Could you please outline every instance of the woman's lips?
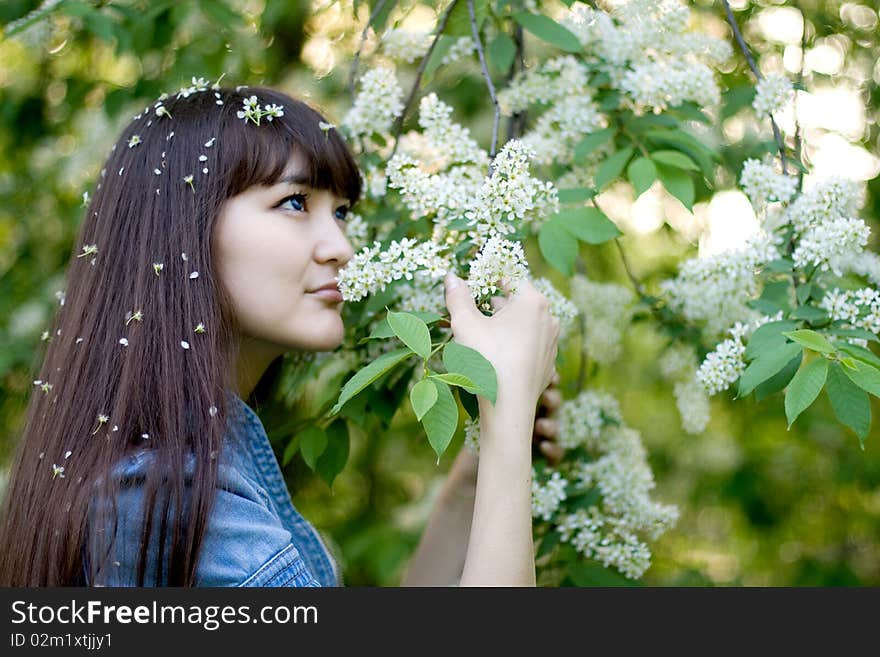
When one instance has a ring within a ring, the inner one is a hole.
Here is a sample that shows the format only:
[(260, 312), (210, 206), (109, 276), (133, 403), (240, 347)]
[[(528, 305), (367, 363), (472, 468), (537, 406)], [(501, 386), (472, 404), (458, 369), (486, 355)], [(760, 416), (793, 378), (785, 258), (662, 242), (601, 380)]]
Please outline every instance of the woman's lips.
[(338, 289), (328, 288), (324, 288), (310, 293), (326, 300), (336, 302), (340, 302), (344, 300), (341, 293)]

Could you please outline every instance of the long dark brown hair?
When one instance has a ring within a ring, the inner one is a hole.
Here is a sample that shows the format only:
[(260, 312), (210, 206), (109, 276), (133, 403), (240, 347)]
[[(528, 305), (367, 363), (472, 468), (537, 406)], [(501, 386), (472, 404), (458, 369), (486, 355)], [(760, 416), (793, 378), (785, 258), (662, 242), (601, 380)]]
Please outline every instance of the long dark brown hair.
[[(213, 88), (200, 84), (154, 102), (128, 124), (107, 159), (72, 250), (65, 293), (54, 317), (43, 363), (36, 375), (14, 457), (0, 515), (0, 586), (51, 586), (91, 584), (103, 564), (82, 558), (95, 500), (111, 500), (106, 512), (115, 514), (120, 482), (111, 471), (131, 451), (148, 449), (155, 460), (142, 483), (144, 495), (143, 528), (136, 579), (138, 585), (192, 586), (214, 496), (218, 463), (227, 421), (227, 391), (236, 391), (237, 325), (229, 296), (219, 280), (213, 240), (215, 222), (224, 201), (252, 186), (278, 183), (294, 150), (305, 156), (312, 188), (330, 190), (354, 204), (361, 194), (361, 179), (355, 159), (337, 131), (318, 124), (326, 119), (309, 105), (277, 91), (259, 87)], [(237, 115), (252, 94), (262, 106), (281, 105), (284, 116), (260, 119), (259, 125)], [(154, 581), (146, 582), (149, 543), (156, 530), (160, 553)], [(191, 481), (184, 476), (185, 460), (194, 456), (195, 468)]]

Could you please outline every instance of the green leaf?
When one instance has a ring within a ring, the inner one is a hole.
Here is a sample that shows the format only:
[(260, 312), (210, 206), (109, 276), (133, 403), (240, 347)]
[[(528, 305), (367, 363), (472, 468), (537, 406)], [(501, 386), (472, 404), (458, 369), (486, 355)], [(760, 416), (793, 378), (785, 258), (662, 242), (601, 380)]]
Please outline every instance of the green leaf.
[(565, 204), (586, 201), (595, 196), (595, 191), (589, 188), (569, 188), (567, 189), (559, 189), (558, 194), (559, 202)]
[(755, 360), (764, 350), (770, 350), (785, 344), (786, 338), (782, 335), (784, 331), (794, 330), (798, 324), (794, 322), (781, 320), (764, 324), (754, 331), (749, 339), (744, 356), (747, 361)]
[(336, 414), (346, 402), (412, 354), (412, 350), (408, 348), (402, 348), (382, 355), (359, 371), (346, 382), (335, 405), (330, 411), (330, 415)]
[(497, 392), (497, 379), (495, 370), (491, 363), (481, 354), (476, 350), (453, 341), (446, 344), (443, 350), (443, 362), (449, 373), (459, 373), (464, 375), (472, 381), (484, 392), (479, 393), (484, 396), (494, 405), (496, 400)]
[[(453, 9), (443, 33), (457, 37), (468, 37), (472, 36), (472, 29), (470, 19), (470, 14), (467, 2), (460, 1)], [(474, 13), (478, 30), (488, 15), (488, 0), (474, 0)]]
[[(387, 0), (384, 4), (377, 14), (376, 14), (371, 22), (371, 25), (378, 34), (383, 31), (391, 11), (397, 2), (394, 0)], [(371, 15), (375, 8), (376, 2), (369, 3)]]
[(812, 283), (808, 283), (797, 286), (796, 291), (796, 296), (798, 304), (801, 305), (805, 304), (810, 297), (812, 290)]
[(447, 34), (443, 34), (439, 38), (425, 66), (423, 76), (423, 80), (427, 81), (442, 64), (443, 59), (458, 39)]
[(574, 150), (574, 162), (578, 164), (583, 164), (588, 155), (607, 142), (616, 134), (616, 129), (612, 128), (606, 128), (590, 134), (584, 137), (576, 146)]
[(779, 273), (790, 273), (793, 269), (794, 264), (792, 260), (788, 258), (781, 258), (768, 262), (765, 266), (766, 270)]
[(429, 379), (422, 379), (415, 384), (410, 392), (410, 399), (415, 413), (418, 420), (422, 421), (423, 417), (433, 406), (436, 402), (438, 397), (437, 389)]
[(666, 150), (661, 150), (650, 153), (650, 158), (656, 162), (680, 169), (695, 171), (700, 171), (699, 166), (689, 157), (680, 151)]
[(571, 31), (544, 14), (534, 14), (527, 12), (518, 12), (513, 15), (514, 20), (531, 33), (542, 40), (555, 46), (564, 51), (574, 53), (580, 53), (582, 49), (581, 43)]
[(506, 73), (510, 68), (514, 60), (516, 48), (514, 41), (504, 32), (499, 32), (489, 45), (488, 51), (489, 59), (499, 72)]
[(854, 358), (867, 363), (879, 369), (880, 369), (880, 359), (871, 351), (860, 346), (847, 343), (837, 343), (836, 345), (839, 351), (848, 354)]
[(597, 189), (601, 189), (607, 184), (620, 176), (633, 154), (634, 150), (632, 147), (625, 147), (611, 155), (598, 166), (594, 179), (594, 183)]
[(540, 227), (538, 235), (538, 244), (542, 255), (550, 265), (568, 276), (572, 275), (578, 248), (577, 240), (564, 226), (561, 222), (545, 221)]
[(880, 338), (872, 332), (862, 329), (849, 329), (831, 326), (827, 330), (832, 334), (836, 336), (862, 339), (880, 343)]
[(880, 370), (863, 361), (857, 360), (855, 363), (856, 369), (845, 368), (843, 370), (847, 377), (860, 388), (876, 397), (880, 397)]
[(593, 207), (584, 207), (564, 210), (551, 217), (550, 221), (561, 223), (565, 229), (577, 239), (590, 244), (601, 244), (622, 234), (615, 224), (601, 211)]
[(794, 309), (789, 315), (790, 318), (804, 320), (812, 324), (820, 323), (828, 319), (828, 315), (824, 310), (811, 306), (803, 306), (803, 305)]
[(431, 341), (429, 329), (423, 321), (411, 313), (403, 312), (395, 312), (388, 310), (387, 319), (390, 326), (399, 339), (422, 358), (426, 360), (430, 357), (431, 349)]
[(828, 360), (823, 357), (814, 360), (799, 370), (792, 380), (786, 391), (784, 404), (789, 429), (800, 414), (810, 406), (818, 396), (825, 384), (828, 373)]
[(780, 310), (787, 311), (791, 311), (790, 292), (792, 283), (788, 280), (774, 281), (766, 284), (762, 293), (760, 299), (771, 303), (774, 310), (772, 314)]
[(312, 470), (316, 469), (318, 459), (324, 452), (328, 443), (328, 437), (324, 430), (319, 427), (313, 425), (304, 430), (301, 434), (300, 445), (300, 450), (304, 460)]
[(430, 444), (439, 458), (446, 450), (455, 432), (458, 422), (458, 407), (448, 385), (441, 381), (431, 380), (430, 383), (435, 386), (438, 396), (436, 401), (432, 408), (427, 412), (422, 420)]
[(282, 467), (286, 467), (290, 462), (298, 450), (300, 442), (299, 436), (292, 436), (284, 450), (281, 463)]
[(317, 472), (331, 488), (336, 477), (342, 470), (347, 462), (350, 448), (350, 441), (347, 423), (340, 417), (326, 428), (327, 440), (327, 445), (317, 462)]
[(755, 389), (755, 395), (756, 401), (760, 401), (780, 391), (786, 387), (795, 375), (799, 368), (803, 359), (803, 352), (798, 354), (791, 360), (776, 374), (760, 384)]
[(639, 157), (631, 162), (628, 167), (627, 172), (628, 177), (634, 188), (636, 197), (648, 190), (657, 177), (657, 171), (656, 167), (652, 161), (645, 157)]
[(657, 164), (657, 171), (659, 179), (668, 192), (682, 203), (689, 211), (693, 211), (693, 205), (695, 198), (695, 190), (693, 181), (690, 175), (680, 169), (661, 164)]
[(739, 380), (738, 398), (746, 396), (752, 392), (756, 386), (770, 378), (778, 372), (803, 349), (799, 344), (787, 343), (776, 349), (764, 353), (749, 364)]
[(551, 530), (546, 533), (542, 539), (536, 554), (536, 560), (548, 554), (559, 544), (561, 536), (556, 530)]
[(825, 354), (833, 353), (836, 351), (834, 346), (822, 335), (814, 331), (806, 329), (782, 333), (787, 337), (793, 341), (809, 349)]
[(476, 394), (484, 394), (484, 391), (477, 386), (469, 377), (459, 373), (444, 373), (442, 374), (433, 374), (430, 378), (442, 381), (449, 385), (463, 388), (467, 391)]
[(840, 422), (854, 431), (859, 439), (861, 448), (864, 449), (864, 442), (870, 428), (871, 420), (871, 412), (869, 396), (846, 376), (838, 363), (830, 363), (827, 382), (825, 389), (830, 401), (836, 417)]

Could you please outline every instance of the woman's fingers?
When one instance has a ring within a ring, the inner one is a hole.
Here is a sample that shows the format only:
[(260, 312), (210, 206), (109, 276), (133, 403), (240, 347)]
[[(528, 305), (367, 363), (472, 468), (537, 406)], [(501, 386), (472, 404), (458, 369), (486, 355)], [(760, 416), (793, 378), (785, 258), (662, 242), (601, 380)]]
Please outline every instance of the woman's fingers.
[(557, 420), (550, 418), (539, 418), (535, 420), (535, 433), (548, 438), (555, 438), (558, 431), (558, 424)]
[(539, 443), (539, 448), (542, 453), (547, 458), (548, 462), (551, 466), (554, 466), (560, 462), (564, 455), (564, 451), (562, 447), (556, 443), (546, 440)]
[(552, 411), (558, 408), (563, 401), (561, 392), (557, 389), (552, 387), (553, 384), (551, 380), (551, 387), (546, 390), (542, 395), (541, 402), (548, 410)]

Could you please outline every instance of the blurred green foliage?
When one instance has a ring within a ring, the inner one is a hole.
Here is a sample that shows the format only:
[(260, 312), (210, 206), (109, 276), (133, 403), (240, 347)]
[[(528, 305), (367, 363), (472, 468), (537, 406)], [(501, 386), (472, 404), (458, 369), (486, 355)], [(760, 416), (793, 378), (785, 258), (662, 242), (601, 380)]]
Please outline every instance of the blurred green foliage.
[[(6, 468), (44, 347), (42, 337), (64, 287), (64, 266), (79, 246), (73, 243), (82, 213), (82, 195), (95, 184), (104, 157), (121, 126), (161, 93), (188, 83), (192, 76), (219, 77), (232, 84), (267, 84), (310, 99), (335, 120), (347, 109), (349, 66), (372, 3), (299, 2), (292, 0), (145, 0), (40, 2), (7, 0), (0, 7), (0, 151), (0, 433), (0, 466)], [(628, 424), (641, 431), (658, 484), (657, 499), (681, 507), (680, 524), (653, 545), (654, 563), (642, 580), (648, 585), (879, 585), (880, 576), (880, 449), (874, 434), (861, 452), (856, 437), (837, 424), (824, 395), (788, 432), (780, 398), (760, 403), (713, 400), (713, 420), (703, 436), (683, 434), (671, 391), (655, 367), (665, 343), (648, 322), (636, 322), (626, 340), (625, 354), (612, 369), (592, 369), (589, 383), (617, 394)], [(376, 435), (352, 434), (350, 461), (331, 488), (296, 455), (283, 465), (296, 507), (330, 539), (341, 559), (345, 583), (352, 585), (396, 585), (419, 536), (442, 477), (462, 442), (460, 431), (439, 465), (413, 417), (400, 412), (389, 431)], [(838, 64), (807, 67), (800, 83), (808, 90), (837, 84), (855, 90), (866, 116), (849, 140), (876, 155), (880, 138), (877, 119), (880, 106), (880, 48), (876, 4), (868, 1), (802, 0), (795, 4), (807, 19), (803, 45)], [(738, 54), (721, 78), (727, 91), (719, 117), (706, 138), (716, 140), (724, 162), (716, 174), (717, 189), (732, 188), (742, 161), (774, 149), (768, 126), (758, 121), (749, 106), (753, 81)], [(328, 383), (287, 367), (275, 399), (259, 411), (280, 458), (296, 438), (296, 420), (322, 404)], [(428, 82), (486, 145), (491, 131), (491, 116), (477, 66), (437, 71)], [(783, 39), (767, 18), (782, 10), (798, 13), (794, 3), (743, 0), (731, 4), (760, 63), (799, 61), (801, 42)], [(673, 273), (678, 262), (694, 248), (666, 223), (658, 230), (623, 238), (633, 268), (649, 286)], [(591, 279), (627, 280), (613, 244), (583, 250)], [(694, 21), (716, 34), (728, 34), (719, 2), (694, 0)], [(864, 217), (875, 229), (880, 210), (880, 181), (868, 182)], [(577, 585), (615, 585), (621, 579), (599, 567), (582, 570)], [(563, 394), (573, 395), (577, 369), (576, 353), (562, 353)], [(811, 144), (828, 131), (820, 127), (805, 132), (805, 162), (816, 165)], [(434, 3), (401, 2), (388, 18), (392, 23), (409, 10), (423, 11)], [(404, 86), (412, 79), (414, 67), (401, 69)], [(544, 47), (527, 39), (530, 54)], [(697, 200), (705, 199), (711, 190), (698, 190)]]

